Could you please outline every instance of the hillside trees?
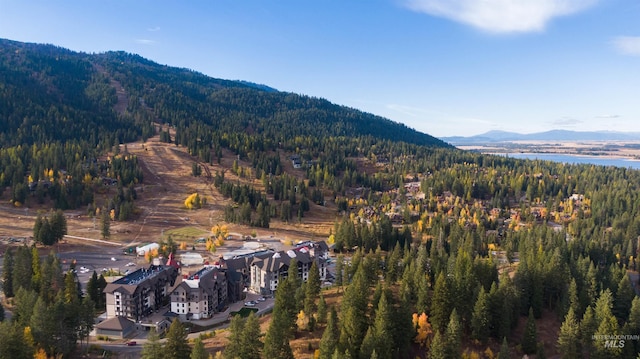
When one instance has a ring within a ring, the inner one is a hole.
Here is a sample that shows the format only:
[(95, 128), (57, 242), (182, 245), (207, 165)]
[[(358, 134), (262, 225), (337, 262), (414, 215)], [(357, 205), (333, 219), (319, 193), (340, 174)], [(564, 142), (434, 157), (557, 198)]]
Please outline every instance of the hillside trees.
[[(9, 290), (15, 293), (13, 315), (11, 326), (6, 326), (7, 335), (0, 339), (5, 340), (6, 348), (19, 358), (26, 353), (32, 353), (37, 349), (43, 350), (49, 356), (60, 355), (67, 356), (75, 350), (78, 339), (84, 340), (93, 327), (93, 303), (89, 300), (82, 301), (79, 296), (77, 279), (73, 273), (63, 273), (56, 255), (50, 254), (41, 261), (36, 247), (21, 246), (17, 248), (10, 256), (16, 260), (11, 268), (12, 286)], [(18, 332), (23, 333), (28, 327), (30, 339), (12, 334)], [(24, 348), (19, 350), (10, 348), (17, 348), (16, 339)], [(34, 343), (35, 347), (22, 344), (25, 341)]]

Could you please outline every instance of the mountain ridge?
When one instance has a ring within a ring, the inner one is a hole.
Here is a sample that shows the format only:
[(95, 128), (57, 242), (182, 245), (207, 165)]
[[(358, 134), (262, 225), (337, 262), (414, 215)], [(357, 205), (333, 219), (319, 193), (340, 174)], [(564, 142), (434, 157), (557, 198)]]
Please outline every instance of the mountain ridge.
[(440, 137), (444, 141), (456, 145), (468, 145), (520, 141), (616, 141), (640, 141), (640, 133), (636, 132), (606, 131), (583, 131), (561, 130), (557, 129), (547, 131), (525, 134), (514, 132), (495, 130), (489, 131), (482, 134), (467, 137), (463, 136)]
[[(47, 44), (24, 43), (0, 38), (1, 71), (0, 82), (6, 85), (3, 91), (4, 111), (0, 108), (0, 116), (8, 119), (0, 143), (7, 145), (44, 141), (69, 140), (68, 136), (61, 136), (60, 128), (83, 122), (74, 132), (97, 143), (101, 133), (112, 131), (123, 131), (128, 134), (117, 135), (119, 142), (131, 140), (149, 131), (142, 122), (142, 117), (149, 116), (141, 107), (151, 111), (153, 119), (172, 126), (190, 126), (196, 122), (223, 129), (230, 133), (240, 131), (262, 135), (281, 142), (291, 137), (306, 136), (321, 138), (329, 136), (371, 136), (382, 140), (401, 141), (421, 145), (446, 147), (450, 145), (432, 136), (386, 118), (330, 102), (325, 99), (279, 91), (266, 85), (243, 80), (228, 80), (211, 77), (193, 70), (162, 65), (136, 54), (115, 51), (93, 54), (78, 52)], [(108, 86), (110, 80), (119, 81), (129, 98), (128, 120), (112, 112), (109, 106), (115, 102), (115, 90)], [(50, 125), (40, 126), (37, 119), (54, 110), (61, 118), (54, 115)], [(26, 133), (20, 132), (26, 118), (30, 122)], [(95, 68), (97, 64), (106, 70), (101, 75)], [(22, 106), (24, 102), (35, 102), (32, 106)]]

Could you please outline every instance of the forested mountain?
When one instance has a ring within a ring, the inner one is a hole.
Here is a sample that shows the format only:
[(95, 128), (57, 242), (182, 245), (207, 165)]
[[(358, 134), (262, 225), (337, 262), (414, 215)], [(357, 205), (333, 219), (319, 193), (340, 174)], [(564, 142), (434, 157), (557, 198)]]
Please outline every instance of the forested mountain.
[[(160, 65), (136, 55), (119, 52), (96, 54), (77, 53), (56, 46), (20, 43), (8, 40), (0, 40), (1, 98), (0, 115), (3, 119), (0, 141), (4, 145), (13, 145), (72, 140), (82, 138), (94, 144), (98, 144), (105, 133), (121, 142), (133, 140), (143, 135), (149, 135), (149, 125), (143, 115), (145, 108), (152, 110), (154, 119), (176, 126), (188, 126), (199, 123), (231, 131), (239, 131), (265, 136), (279, 142), (285, 142), (297, 136), (366, 136), (425, 145), (447, 146), (441, 141), (381, 117), (334, 104), (322, 99), (277, 91), (266, 86), (244, 81), (230, 81), (211, 78), (193, 71)], [(128, 107), (120, 113), (113, 110), (118, 100), (114, 79), (123, 86)]]
[[(38, 201), (50, 196), (59, 209), (73, 208), (93, 202), (91, 183), (105, 177), (121, 178), (119, 185), (126, 187), (142, 179), (135, 166), (135, 158), (123, 159), (132, 163), (131, 173), (114, 172), (112, 163), (96, 163), (97, 158), (109, 150), (117, 151), (116, 145), (154, 136), (161, 129), (161, 138), (189, 148), (190, 153), (209, 163), (224, 147), (243, 157), (250, 153), (281, 149), (311, 149), (317, 154), (325, 145), (344, 147), (347, 154), (354, 139), (369, 141), (402, 141), (415, 144), (448, 147), (444, 142), (383, 118), (334, 104), (322, 99), (280, 92), (266, 86), (245, 82), (214, 79), (193, 71), (160, 65), (136, 55), (119, 52), (96, 54), (77, 53), (55, 46), (23, 43), (0, 39), (0, 188), (11, 187), (11, 199), (18, 204), (25, 202), (29, 191), (38, 191)], [(169, 136), (169, 127), (176, 131), (175, 139)]]

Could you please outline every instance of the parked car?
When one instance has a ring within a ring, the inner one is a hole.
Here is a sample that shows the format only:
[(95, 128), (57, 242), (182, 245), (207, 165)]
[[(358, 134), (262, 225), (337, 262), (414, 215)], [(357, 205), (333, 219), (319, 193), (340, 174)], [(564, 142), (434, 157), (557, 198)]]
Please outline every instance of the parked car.
[(258, 300), (256, 301), (261, 302), (263, 302), (267, 299), (264, 297), (260, 297), (256, 299)]
[(256, 304), (256, 302), (254, 301), (247, 301), (249, 302), (245, 302), (244, 305), (247, 306), (255, 306)]
[(133, 346), (137, 345), (137, 342), (135, 341), (130, 341), (125, 344), (128, 346)]

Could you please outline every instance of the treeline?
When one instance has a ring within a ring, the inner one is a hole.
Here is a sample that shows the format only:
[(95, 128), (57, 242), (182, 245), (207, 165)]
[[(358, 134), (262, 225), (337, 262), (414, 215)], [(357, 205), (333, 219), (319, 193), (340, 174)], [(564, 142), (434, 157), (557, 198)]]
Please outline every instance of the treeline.
[(95, 313), (95, 303), (87, 296), (82, 296), (78, 279), (73, 271), (63, 272), (57, 256), (52, 253), (41, 260), (37, 248), (23, 246), (6, 252), (3, 264), (3, 290), (5, 297), (13, 301), (13, 318), (0, 323), (0, 358), (33, 358), (35, 354), (51, 357), (61, 356), (66, 357), (77, 350), (77, 342), (85, 340), (93, 328)]

